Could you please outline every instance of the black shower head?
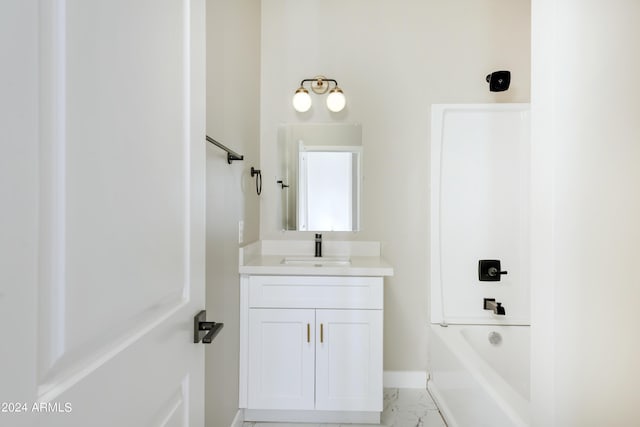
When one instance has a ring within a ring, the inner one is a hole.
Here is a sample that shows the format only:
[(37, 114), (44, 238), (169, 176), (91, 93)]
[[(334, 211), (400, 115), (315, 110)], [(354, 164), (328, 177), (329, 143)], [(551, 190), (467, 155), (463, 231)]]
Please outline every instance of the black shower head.
[(497, 71), (487, 75), (486, 80), (490, 86), (490, 91), (495, 92), (506, 91), (509, 87), (510, 83), (511, 75), (510, 71)]

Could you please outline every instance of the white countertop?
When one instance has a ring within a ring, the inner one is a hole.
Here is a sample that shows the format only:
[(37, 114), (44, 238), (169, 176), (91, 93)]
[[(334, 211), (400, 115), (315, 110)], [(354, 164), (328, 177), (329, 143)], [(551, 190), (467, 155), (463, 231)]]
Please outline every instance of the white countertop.
[(292, 256), (306, 256), (313, 257), (313, 242), (289, 241), (261, 241), (246, 246), (240, 249), (240, 257), (239, 274), (269, 275), (304, 275), (327, 276), (390, 276), (394, 275), (393, 268), (379, 255), (380, 249), (379, 242), (334, 242), (328, 241), (324, 243), (323, 255), (327, 258), (338, 256), (348, 258), (351, 262), (347, 265), (322, 264), (322, 257), (319, 263), (299, 264), (284, 264), (284, 258)]

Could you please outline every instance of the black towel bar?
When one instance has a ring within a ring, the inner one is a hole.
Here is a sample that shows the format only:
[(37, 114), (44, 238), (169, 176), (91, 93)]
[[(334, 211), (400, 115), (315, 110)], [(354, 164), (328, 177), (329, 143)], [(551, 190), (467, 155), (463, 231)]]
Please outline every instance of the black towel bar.
[(206, 138), (207, 141), (215, 145), (223, 150), (227, 152), (227, 162), (232, 165), (232, 161), (237, 160), (243, 160), (244, 156), (239, 154), (217, 141), (207, 135)]

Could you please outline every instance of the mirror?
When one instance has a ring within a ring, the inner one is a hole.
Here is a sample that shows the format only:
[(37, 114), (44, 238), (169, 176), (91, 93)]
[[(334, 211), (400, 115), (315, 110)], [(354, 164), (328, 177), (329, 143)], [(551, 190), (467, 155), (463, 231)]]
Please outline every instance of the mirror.
[(362, 177), (362, 133), (360, 124), (287, 124), (279, 127), (278, 144), (278, 156), (279, 214), (282, 230), (317, 231), (356, 231), (360, 229), (360, 201)]

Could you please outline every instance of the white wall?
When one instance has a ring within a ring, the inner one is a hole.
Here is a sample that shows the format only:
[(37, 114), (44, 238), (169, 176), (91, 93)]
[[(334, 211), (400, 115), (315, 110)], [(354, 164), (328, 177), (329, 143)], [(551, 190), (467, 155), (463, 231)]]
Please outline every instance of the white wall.
[[(264, 176), (264, 187), (261, 202), (260, 238), (313, 238), (313, 233), (281, 232), (277, 215), (276, 179), (277, 126), (282, 123), (325, 122), (360, 122), (363, 130), (363, 196), (362, 231), (357, 233), (324, 233), (324, 239), (350, 238), (382, 241), (384, 257), (394, 266), (396, 275), (387, 281), (385, 292), (385, 370), (424, 371), (427, 363), (429, 210), (428, 201), (430, 104), (437, 103), (504, 102), (528, 102), (530, 74), (530, 13), (528, 0), (402, 0), (394, 1), (372, 0), (262, 0), (262, 13), (260, 158)], [(338, 80), (347, 98), (347, 107), (342, 113), (330, 114), (324, 105), (325, 98), (312, 94), (314, 104), (309, 113), (296, 113), (291, 106), (291, 98), (300, 81), (320, 74)], [(513, 80), (509, 92), (491, 93), (485, 80), (486, 74), (499, 69), (511, 69)]]
[(640, 89), (640, 28), (637, 24), (640, 4), (634, 0), (589, 1), (569, 0), (533, 0), (532, 48), (533, 164), (534, 179), (532, 349), (532, 398), (534, 426), (572, 427), (640, 425), (638, 390), (640, 345), (640, 282), (637, 277), (640, 251), (640, 105), (637, 100)]
[(238, 408), (239, 310), (238, 241), (238, 221), (245, 220), (245, 242), (258, 240), (258, 200), (249, 171), (250, 167), (260, 165), (258, 160), (260, 4), (258, 0), (207, 0), (207, 134), (245, 156), (245, 160), (227, 164), (226, 155), (222, 150), (207, 143), (207, 309), (209, 320), (224, 322), (225, 326), (213, 343), (206, 347), (206, 425), (210, 427), (230, 427)]

